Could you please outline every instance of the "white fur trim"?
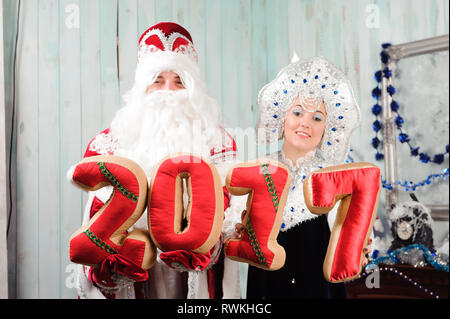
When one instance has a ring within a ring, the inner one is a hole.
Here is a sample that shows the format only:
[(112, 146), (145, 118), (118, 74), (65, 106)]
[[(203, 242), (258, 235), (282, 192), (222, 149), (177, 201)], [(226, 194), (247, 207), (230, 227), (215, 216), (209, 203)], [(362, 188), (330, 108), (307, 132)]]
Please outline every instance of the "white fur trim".
[(183, 80), (187, 88), (189, 88), (190, 84), (188, 80), (182, 75), (188, 74), (195, 79), (201, 78), (200, 77), (201, 72), (197, 63), (186, 55), (165, 51), (159, 51), (142, 57), (142, 59), (138, 62), (135, 75), (135, 81), (144, 87), (152, 83), (155, 74), (165, 71), (172, 71), (178, 74)]
[(92, 193), (99, 199), (104, 203), (109, 200), (113, 192), (114, 188), (112, 185), (107, 185), (109, 186), (105, 186), (98, 190)]
[(224, 258), (224, 271), (222, 283), (223, 289), (223, 299), (240, 299), (242, 296), (240, 284), (240, 279), (239, 262), (232, 260), (228, 258)]
[(243, 196), (231, 196), (230, 202), (230, 206), (226, 210), (224, 214), (225, 216), (223, 223), (222, 229), (222, 233), (224, 237), (224, 241), (229, 238), (232, 238), (234, 233), (236, 224), (238, 223), (242, 223), (241, 217), (242, 211), (246, 209), (247, 200), (249, 195), (245, 195)]
[(71, 184), (76, 186), (78, 187), (74, 181), (73, 180), (73, 175), (77, 165), (73, 165), (73, 167), (72, 165), (68, 171), (67, 170), (66, 176), (66, 180), (70, 182)]

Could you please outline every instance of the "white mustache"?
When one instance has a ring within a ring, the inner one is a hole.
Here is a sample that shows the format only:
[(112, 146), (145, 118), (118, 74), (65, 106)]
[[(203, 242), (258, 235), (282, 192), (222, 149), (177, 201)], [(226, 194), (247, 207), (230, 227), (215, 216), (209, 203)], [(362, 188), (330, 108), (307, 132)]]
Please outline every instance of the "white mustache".
[(188, 101), (188, 92), (185, 88), (181, 90), (170, 91), (168, 90), (158, 90), (154, 92), (147, 94), (143, 97), (143, 105), (151, 107), (153, 105), (157, 105), (164, 104), (168, 107), (178, 105), (181, 103)]

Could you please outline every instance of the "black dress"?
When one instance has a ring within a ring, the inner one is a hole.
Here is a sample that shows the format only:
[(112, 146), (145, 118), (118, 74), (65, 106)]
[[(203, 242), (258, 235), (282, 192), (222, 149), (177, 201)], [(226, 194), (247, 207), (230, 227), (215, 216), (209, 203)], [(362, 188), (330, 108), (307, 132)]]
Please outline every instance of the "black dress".
[(323, 263), (326, 253), (330, 235), (330, 232), (326, 215), (321, 215), (316, 218), (303, 222), (296, 226), (284, 232), (280, 232), (277, 238), (278, 243), (283, 246), (286, 252), (286, 261), (283, 267), (276, 271), (267, 271), (249, 265), (247, 287), (247, 298), (267, 299), (284, 298), (282, 299), (303, 298), (323, 299), (346, 298), (345, 284), (341, 283), (330, 283), (325, 280), (323, 274)]

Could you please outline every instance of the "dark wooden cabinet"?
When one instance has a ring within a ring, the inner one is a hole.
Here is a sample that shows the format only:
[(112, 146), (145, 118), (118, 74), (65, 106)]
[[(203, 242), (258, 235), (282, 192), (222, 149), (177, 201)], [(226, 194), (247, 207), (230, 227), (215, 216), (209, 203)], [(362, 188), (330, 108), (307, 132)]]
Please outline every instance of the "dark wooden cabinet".
[(397, 264), (395, 265), (380, 265), (379, 266), (379, 288), (370, 288), (366, 287), (366, 283), (367, 275), (360, 278), (346, 283), (347, 291), (347, 298), (352, 299), (429, 299), (436, 298), (436, 294), (441, 299), (448, 299), (449, 281), (449, 272), (440, 271), (432, 267), (414, 267), (410, 265)]

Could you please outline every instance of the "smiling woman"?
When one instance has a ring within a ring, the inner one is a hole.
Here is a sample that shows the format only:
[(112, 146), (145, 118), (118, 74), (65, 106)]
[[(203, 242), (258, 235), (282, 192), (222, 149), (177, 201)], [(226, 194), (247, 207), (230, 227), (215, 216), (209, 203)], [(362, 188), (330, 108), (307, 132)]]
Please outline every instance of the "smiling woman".
[(299, 96), (294, 102), (286, 115), (284, 130), (285, 141), (283, 145), (283, 150), (286, 157), (293, 161), (300, 157), (304, 157), (308, 153), (316, 149), (324, 134), (326, 123), (326, 110), (325, 105), (321, 99), (306, 99), (302, 96)]
[[(221, 124), (225, 128), (248, 129), (254, 127), (258, 117), (257, 95), (260, 88), (276, 76), (277, 72), (288, 63), (294, 49), (300, 57), (325, 55), (335, 64), (345, 70), (361, 100), (361, 105), (373, 105), (369, 91), (373, 84), (372, 73), (380, 67), (378, 53), (381, 41), (401, 43), (448, 33), (448, 0), (399, 0), (395, 1), (327, 0), (318, 1), (286, 0), (281, 1), (239, 0), (177, 1), (135, 0), (131, 1), (109, 0), (51, 0), (31, 1), (3, 0), (3, 26), (6, 138), (8, 224), (8, 282), (10, 298), (77, 298), (75, 285), (67, 285), (68, 272), (74, 265), (68, 258), (68, 239), (80, 225), (88, 196), (66, 182), (66, 171), (80, 160), (80, 153), (98, 133), (108, 127), (117, 111), (125, 104), (121, 98), (134, 84), (138, 50), (137, 39), (149, 26), (162, 21), (174, 21), (186, 27), (194, 39), (200, 68), (199, 78), (204, 78), (211, 96), (218, 100), (223, 115)], [(353, 142), (354, 158), (358, 160), (373, 160), (371, 144), (372, 130), (366, 129), (372, 123), (370, 107), (363, 110), (365, 121)], [(340, 120), (327, 113), (327, 127), (330, 119), (336, 124), (325, 129), (323, 147), (334, 147), (336, 143), (325, 138), (332, 128), (341, 133)], [(266, 148), (257, 148), (254, 155), (246, 157), (242, 151), (246, 142), (253, 146), (254, 137), (249, 135), (248, 141), (236, 142), (243, 157), (249, 160), (264, 155)], [(192, 81), (185, 81), (187, 90)], [(285, 106), (291, 107), (294, 99)], [(432, 144), (427, 138), (423, 143)]]
[(277, 239), (278, 243), (283, 246), (286, 252), (286, 261), (284, 267), (275, 272), (269, 272), (250, 266), (248, 271), (247, 298), (345, 298), (345, 288), (342, 283), (330, 283), (325, 280), (322, 268), (330, 238), (330, 228), (336, 215), (337, 205), (326, 215), (314, 215), (304, 201), (303, 184), (311, 173), (322, 168), (342, 164), (349, 149), (349, 140), (352, 132), (358, 126), (360, 119), (360, 112), (350, 83), (342, 72), (321, 56), (295, 62), (282, 69), (276, 78), (261, 89), (258, 100), (260, 112), (258, 128), (266, 133), (264, 143), (284, 139), (283, 145), (280, 151), (268, 156), (288, 166), (291, 176), (291, 182), (284, 210), (280, 232)]

